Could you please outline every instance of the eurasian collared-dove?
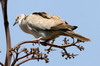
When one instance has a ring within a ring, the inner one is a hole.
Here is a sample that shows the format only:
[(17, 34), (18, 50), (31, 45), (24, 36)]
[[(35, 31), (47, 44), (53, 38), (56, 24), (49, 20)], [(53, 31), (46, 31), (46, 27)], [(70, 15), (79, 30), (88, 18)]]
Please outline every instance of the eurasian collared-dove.
[(17, 16), (16, 21), (14, 25), (17, 23), (18, 23), (21, 29), (25, 32), (31, 34), (37, 38), (41, 40), (49, 41), (54, 39), (57, 38), (57, 37), (62, 35), (71, 37), (76, 38), (83, 41), (89, 41), (91, 40), (74, 32), (72, 31), (78, 27), (76, 26), (72, 26), (67, 23), (67, 22), (60, 18), (60, 17), (48, 14), (44, 12), (35, 12), (29, 15), (21, 14)]

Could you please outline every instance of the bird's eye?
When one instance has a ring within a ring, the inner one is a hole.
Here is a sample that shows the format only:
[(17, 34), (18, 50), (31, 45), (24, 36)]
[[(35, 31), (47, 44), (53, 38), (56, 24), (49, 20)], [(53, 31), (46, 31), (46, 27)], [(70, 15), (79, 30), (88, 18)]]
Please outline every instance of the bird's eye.
[(18, 20), (20, 17), (17, 17)]

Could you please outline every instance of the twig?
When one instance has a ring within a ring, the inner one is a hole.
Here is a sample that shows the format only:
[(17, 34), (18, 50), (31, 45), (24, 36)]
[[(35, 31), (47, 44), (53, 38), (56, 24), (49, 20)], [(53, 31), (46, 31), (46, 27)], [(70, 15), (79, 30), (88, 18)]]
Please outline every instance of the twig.
[(23, 45), (21, 44), (30, 43), (37, 43), (37, 41), (35, 40), (31, 40), (33, 41), (24, 41), (20, 43), (17, 44), (14, 48), (14, 49), (17, 48), (17, 47)]
[(62, 56), (63, 58), (66, 54), (67, 57), (65, 58), (66, 60), (69, 59), (73, 58), (79, 54), (71, 54), (66, 51), (66, 49), (62, 49), (65, 51), (63, 53), (62, 51)]
[(18, 60), (17, 59), (19, 54), (17, 49), (16, 56), (17, 57), (15, 57), (13, 62), (12, 62), (11, 66), (14, 66), (15, 64)]
[[(16, 47), (18, 48), (16, 48), (13, 50), (12, 50), (16, 55), (16, 57), (12, 63), (11, 66), (15, 66), (16, 62), (22, 59), (27, 57), (27, 59), (29, 55), (33, 55), (30, 57), (38, 57), (38, 58), (41, 57), (41, 59), (43, 54), (42, 53), (38, 53), (40, 52), (39, 49), (40, 48), (31, 48), (31, 51), (28, 51), (27, 48), (25, 48), (20, 52), (17, 51), (21, 48)], [(18, 57), (18, 56), (21, 52), (25, 52), (27, 54), (21, 57)], [(15, 52), (15, 50), (16, 50), (16, 51)], [(27, 50), (27, 53), (26, 52)], [(39, 59), (37, 59), (37, 60), (38, 60)]]
[(23, 58), (27, 57), (33, 53), (27, 53), (27, 54), (21, 57), (17, 58), (17, 60), (23, 59)]
[(31, 58), (28, 58), (17, 64), (14, 66), (18, 66), (30, 60), (34, 60), (41, 59), (45, 59), (43, 58), (33, 57), (29, 57)]
[(18, 53), (15, 60), (14, 58), (14, 60), (11, 65), (12, 66), (14, 66), (18, 60), (19, 61), (21, 59), (26, 57), (30, 55), (32, 53), (28, 53), (28, 54), (19, 58), (18, 57)]

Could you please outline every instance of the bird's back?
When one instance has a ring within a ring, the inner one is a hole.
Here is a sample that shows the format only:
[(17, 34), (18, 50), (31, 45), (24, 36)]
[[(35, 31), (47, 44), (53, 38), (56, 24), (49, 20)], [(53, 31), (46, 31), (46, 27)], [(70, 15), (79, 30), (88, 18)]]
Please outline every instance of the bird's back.
[(46, 13), (42, 12), (37, 12), (33, 13), (29, 15), (28, 16), (27, 21), (29, 21), (28, 24), (39, 29), (43, 28), (42, 29), (42, 30), (46, 30), (53, 29), (51, 30), (64, 29), (71, 29), (69, 25), (67, 24), (69, 23), (67, 23), (62, 19), (59, 17), (54, 15), (50, 15)]

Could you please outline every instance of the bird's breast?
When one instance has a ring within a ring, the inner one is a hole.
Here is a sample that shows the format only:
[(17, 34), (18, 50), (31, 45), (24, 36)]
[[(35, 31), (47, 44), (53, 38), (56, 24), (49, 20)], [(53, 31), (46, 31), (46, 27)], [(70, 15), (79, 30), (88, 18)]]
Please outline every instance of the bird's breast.
[(23, 32), (31, 34), (29, 33), (31, 33), (26, 23), (23, 23), (19, 24), (20, 27)]

